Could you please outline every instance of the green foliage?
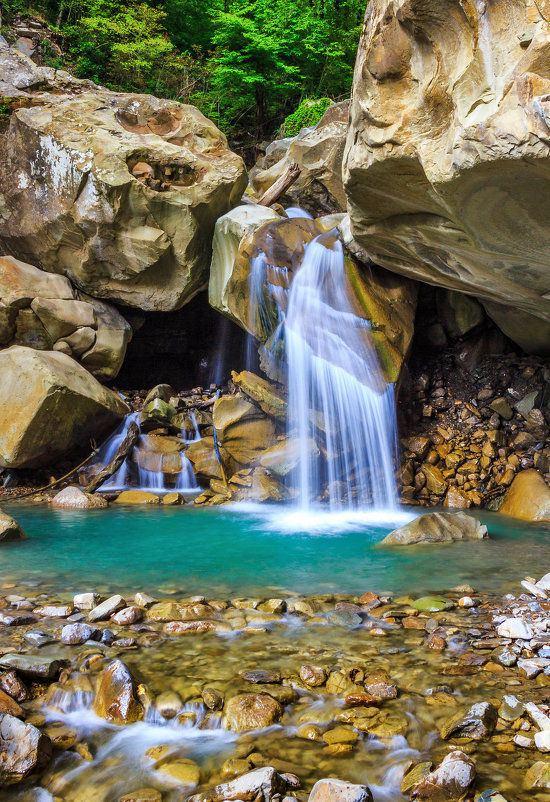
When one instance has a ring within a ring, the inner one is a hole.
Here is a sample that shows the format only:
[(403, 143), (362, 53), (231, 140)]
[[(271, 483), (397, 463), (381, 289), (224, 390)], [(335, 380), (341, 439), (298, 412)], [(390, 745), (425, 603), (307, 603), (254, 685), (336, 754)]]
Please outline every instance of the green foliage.
[[(285, 134), (317, 121), (330, 98), (338, 99), (349, 94), (365, 0), (37, 0), (31, 8), (28, 0), (0, 0), (3, 12), (2, 25), (17, 13), (41, 15), (55, 30), (66, 54), (64, 64), (78, 75), (115, 89), (148, 92), (194, 103), (229, 135), (235, 145), (246, 147), (267, 136), (275, 136), (283, 120)], [(44, 63), (60, 68), (64, 61), (46, 44), (42, 56)]]
[(291, 137), (295, 136), (304, 128), (313, 126), (317, 124), (333, 101), (330, 98), (324, 97), (316, 100), (308, 99), (304, 100), (294, 112), (286, 117), (279, 132), (279, 136), (284, 137)]

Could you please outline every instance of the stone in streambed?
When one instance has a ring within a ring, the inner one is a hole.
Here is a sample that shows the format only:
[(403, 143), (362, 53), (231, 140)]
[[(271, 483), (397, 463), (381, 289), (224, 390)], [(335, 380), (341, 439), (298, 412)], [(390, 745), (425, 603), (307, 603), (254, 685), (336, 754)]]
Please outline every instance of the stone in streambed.
[(157, 504), (161, 502), (158, 496), (150, 492), (138, 490), (129, 490), (127, 491), (122, 491), (115, 500), (115, 503), (124, 504)]
[(447, 755), (436, 769), (423, 778), (419, 784), (414, 787), (410, 793), (412, 799), (429, 800), (429, 802), (459, 802), (464, 799), (475, 778), (476, 772), (475, 765), (472, 759), (459, 750), (455, 750)]
[(488, 537), (487, 528), (476, 518), (461, 512), (447, 513), (428, 513), (420, 516), (404, 526), (391, 532), (381, 541), (382, 545), (409, 545), (421, 543), (446, 543), (467, 540), (480, 540)]
[(533, 636), (533, 629), (521, 618), (508, 618), (497, 627), (497, 634), (502, 637), (513, 639), (531, 639)]
[(162, 802), (162, 793), (156, 789), (152, 788), (141, 788), (132, 792), (126, 793), (119, 797), (118, 802)]
[(226, 703), (224, 720), (226, 727), (235, 732), (244, 732), (268, 727), (278, 722), (282, 716), (283, 710), (281, 704), (269, 694), (263, 693), (258, 694), (251, 693), (236, 695)]
[(536, 761), (526, 772), (524, 779), (523, 787), (528, 790), (545, 789), (550, 789), (550, 763), (543, 761)]
[(61, 633), (61, 642), (70, 645), (79, 645), (89, 640), (97, 640), (100, 634), (98, 630), (85, 623), (78, 622), (64, 626)]
[(225, 783), (188, 798), (187, 802), (231, 802), (235, 801), (244, 802), (252, 802), (257, 799), (271, 800), (275, 794), (284, 794), (288, 786), (287, 780), (272, 767), (265, 767), (245, 774), (232, 781)]
[(143, 619), (143, 609), (138, 606), (130, 606), (122, 609), (112, 615), (111, 620), (116, 624), (122, 626), (128, 626), (137, 623)]
[(337, 779), (330, 778), (319, 780), (314, 786), (309, 797), (308, 802), (372, 802), (372, 795), (370, 790), (367, 786), (354, 784)]
[(33, 725), (24, 723), (12, 715), (0, 713), (0, 785), (10, 785), (23, 781), (29, 774), (37, 772), (45, 768), (50, 760), (52, 752), (51, 740)]
[(93, 608), (88, 615), (88, 620), (92, 622), (109, 619), (114, 613), (126, 606), (123, 597), (117, 594), (115, 594), (103, 602)]
[(16, 671), (24, 676), (34, 680), (43, 681), (49, 681), (53, 680), (58, 676), (61, 669), (67, 665), (67, 661), (39, 655), (23, 654), (13, 654), (9, 653), (0, 657), (0, 668)]
[(301, 680), (307, 685), (311, 687), (318, 687), (324, 685), (328, 677), (329, 671), (325, 668), (320, 666), (308, 665), (303, 665), (300, 669), (299, 675)]
[(6, 713), (19, 718), (24, 718), (24, 711), (14, 699), (4, 691), (0, 689), (0, 713)]
[(0, 510), (0, 542), (16, 541), (26, 539), (26, 536), (17, 521), (12, 517)]
[(455, 605), (451, 600), (440, 596), (428, 596), (426, 597), (422, 597), (412, 603), (412, 607), (413, 607), (420, 612), (438, 612), (452, 609)]
[(448, 720), (442, 725), (440, 732), (442, 738), (446, 740), (452, 737), (466, 737), (475, 740), (480, 740), (490, 737), (494, 730), (497, 721), (498, 715), (496, 708), (490, 703), (485, 702), (475, 704), (465, 713), (459, 713)]
[(51, 501), (51, 506), (59, 508), (88, 509), (97, 508), (104, 508), (108, 506), (107, 500), (100, 496), (88, 493), (86, 493), (76, 486), (68, 486), (59, 492)]
[(120, 725), (133, 723), (143, 718), (144, 712), (143, 708), (135, 696), (134, 682), (131, 673), (122, 661), (116, 659), (106, 667), (99, 676), (95, 698), (93, 704), (93, 710), (99, 717), (109, 722)]

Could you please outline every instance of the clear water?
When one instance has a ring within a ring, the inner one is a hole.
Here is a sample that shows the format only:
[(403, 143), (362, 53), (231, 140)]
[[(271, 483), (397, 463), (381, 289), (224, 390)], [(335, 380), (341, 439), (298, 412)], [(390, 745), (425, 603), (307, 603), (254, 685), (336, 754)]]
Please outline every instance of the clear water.
[(213, 597), (241, 595), (341, 593), (356, 593), (372, 590), (399, 593), (443, 590), (466, 582), (484, 591), (504, 591), (510, 582), (516, 588), (525, 574), (539, 576), (550, 570), (550, 525), (529, 525), (490, 513), (481, 514), (493, 539), (486, 541), (433, 546), (384, 548), (377, 545), (386, 533), (412, 515), (407, 510), (395, 514), (393, 523), (380, 515), (330, 515), (311, 511), (303, 514), (288, 508), (258, 507), (197, 509), (191, 506), (142, 508), (112, 506), (102, 511), (55, 510), (44, 505), (12, 504), (3, 507), (19, 520), (30, 539), (26, 541), (2, 544), (0, 551), (0, 576), (35, 580), (63, 591), (92, 589), (128, 591), (169, 589)]

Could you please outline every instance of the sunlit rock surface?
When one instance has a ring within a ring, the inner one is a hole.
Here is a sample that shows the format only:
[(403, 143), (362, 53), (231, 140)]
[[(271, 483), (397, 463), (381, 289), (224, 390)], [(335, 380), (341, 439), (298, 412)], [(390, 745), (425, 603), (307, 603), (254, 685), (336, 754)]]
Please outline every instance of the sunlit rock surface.
[(67, 278), (46, 272), (9, 256), (0, 257), (0, 346), (21, 345), (41, 350), (56, 350), (78, 359), (96, 377), (103, 380), (115, 377), (121, 367), (132, 332), (129, 324), (113, 305), (95, 299), (75, 289)]
[(302, 207), (315, 216), (328, 213), (346, 211), (346, 199), (342, 179), (342, 162), (348, 123), (349, 99), (329, 107), (321, 119), (314, 127), (302, 129), (296, 137), (290, 137), (271, 143), (265, 155), (257, 164), (252, 173), (252, 186), (260, 196), (293, 164), (298, 164), (301, 169), (301, 174), (297, 180), (286, 192), (284, 198), (293, 205)]
[[(550, 37), (548, 4), (533, 0), (463, 3), (453, 0), (374, 0), (368, 6), (366, 24), (359, 47), (344, 164), (344, 174), (354, 237), (367, 249), (374, 262), (423, 281), (474, 294), (481, 299), (514, 307), (515, 320), (502, 327), (529, 350), (548, 350), (550, 339), (549, 268), (550, 264), (548, 98), (550, 87)], [(529, 329), (543, 327), (543, 336), (530, 337)]]
[[(146, 95), (122, 94), (82, 85), (52, 86), (47, 75), (25, 58), (0, 44), (0, 63), (15, 85), (3, 93), (18, 100), (0, 147), (0, 234), (4, 250), (49, 272), (63, 273), (88, 294), (146, 310), (165, 311), (179, 308), (207, 285), (214, 221), (237, 204), (247, 183), (243, 160), (228, 149), (225, 136), (194, 107)], [(55, 87), (56, 95), (42, 90)]]
[(0, 466), (13, 468), (30, 467), (51, 463), (76, 445), (87, 445), (90, 437), (100, 437), (112, 427), (129, 411), (117, 394), (104, 387), (80, 365), (67, 355), (55, 351), (46, 352), (20, 346), (13, 346), (0, 352)]

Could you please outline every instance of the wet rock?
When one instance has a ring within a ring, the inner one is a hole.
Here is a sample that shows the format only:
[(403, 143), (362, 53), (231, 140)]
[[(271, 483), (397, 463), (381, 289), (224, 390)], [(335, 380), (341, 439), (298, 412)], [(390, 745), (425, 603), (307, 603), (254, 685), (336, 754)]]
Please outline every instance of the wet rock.
[(115, 594), (93, 608), (88, 615), (88, 620), (91, 622), (99, 621), (108, 619), (117, 611), (125, 607), (125, 602), (122, 596)]
[(248, 682), (256, 684), (277, 684), (281, 682), (281, 675), (278, 671), (260, 670), (254, 671), (241, 671), (240, 674), (241, 678)]
[(308, 802), (372, 802), (373, 797), (370, 790), (367, 786), (354, 784), (337, 779), (320, 779), (314, 786), (309, 796)]
[(220, 785), (189, 798), (186, 802), (231, 802), (235, 801), (244, 802), (252, 802), (257, 799), (270, 800), (276, 794), (283, 794), (286, 790), (288, 785), (284, 778), (273, 767), (265, 767), (245, 774), (230, 782)]
[(166, 719), (174, 719), (184, 705), (180, 695), (173, 691), (167, 691), (158, 695), (155, 700), (155, 705), (161, 716)]
[(411, 792), (411, 799), (429, 800), (429, 802), (459, 802), (464, 799), (475, 778), (476, 772), (474, 763), (472, 759), (459, 750), (455, 750), (446, 756), (435, 770), (429, 773)]
[(230, 626), (225, 630), (223, 624), (218, 622), (196, 620), (198, 621), (172, 621), (165, 624), (163, 629), (166, 634), (173, 635), (183, 635), (188, 634), (214, 632), (219, 631), (232, 631)]
[(25, 534), (15, 519), (7, 514), (0, 510), (0, 542), (16, 541), (26, 539), (26, 535)]
[(182, 786), (189, 790), (195, 787), (199, 784), (201, 775), (199, 766), (194, 761), (187, 759), (180, 759), (171, 761), (164, 762), (156, 769), (163, 779), (173, 783), (177, 783), (178, 787)]
[(321, 666), (305, 665), (300, 668), (299, 676), (303, 682), (311, 687), (318, 687), (324, 685), (327, 679), (329, 673), (327, 669)]
[(23, 626), (29, 624), (35, 623), (37, 618), (27, 612), (14, 610), (4, 610), (0, 612), (0, 624), (7, 626)]
[(61, 642), (70, 645), (78, 645), (86, 642), (86, 641), (98, 638), (100, 634), (98, 630), (85, 623), (79, 623), (81, 622), (65, 625), (61, 632)]
[(47, 633), (40, 630), (31, 630), (26, 632), (24, 636), (24, 640), (32, 646), (40, 648), (49, 644), (55, 642), (55, 638), (50, 634)]
[(14, 699), (19, 702), (21, 702), (25, 700), (27, 696), (27, 689), (25, 685), (18, 677), (15, 671), (9, 671), (0, 675), (0, 688), (8, 694)]
[(428, 513), (420, 516), (404, 526), (392, 532), (381, 541), (383, 545), (408, 545), (420, 543), (433, 543), (450, 542), (466, 540), (479, 540), (488, 537), (487, 527), (474, 517), (457, 511), (456, 513)]
[(251, 694), (241, 694), (233, 697), (225, 704), (225, 724), (227, 728), (235, 732), (244, 732), (268, 727), (278, 722), (282, 716), (283, 709), (280, 703), (270, 695), (265, 693)]
[(433, 765), (432, 761), (425, 761), (412, 766), (409, 770), (405, 772), (401, 785), (401, 792), (405, 794), (417, 787), (431, 772)]
[(220, 692), (213, 688), (204, 688), (201, 694), (205, 705), (208, 709), (214, 711), (222, 709), (224, 704), (224, 697)]
[(91, 592), (76, 594), (73, 598), (73, 603), (76, 608), (84, 611), (88, 611), (96, 607), (99, 602), (100, 598), (98, 594)]
[(113, 614), (111, 618), (112, 622), (120, 626), (128, 626), (137, 623), (143, 619), (143, 609), (138, 606), (128, 606)]
[(480, 740), (491, 736), (495, 727), (498, 715), (496, 709), (491, 703), (476, 703), (468, 710), (466, 714), (460, 713), (454, 716), (443, 724), (440, 731), (441, 737), (446, 740), (452, 737), (466, 737), (475, 740)]
[(36, 608), (32, 611), (36, 614), (40, 615), (45, 618), (49, 617), (60, 618), (68, 618), (74, 611), (72, 605), (47, 605), (47, 606)]
[(2, 668), (15, 671), (30, 679), (41, 681), (50, 681), (55, 679), (59, 674), (60, 670), (67, 665), (67, 661), (39, 655), (23, 654), (5, 654), (0, 659), (0, 668)]
[(393, 682), (385, 671), (378, 671), (368, 675), (365, 679), (364, 685), (368, 693), (377, 701), (380, 701), (397, 698), (398, 693), (397, 685)]
[(24, 711), (16, 701), (12, 697), (2, 690), (0, 690), (0, 713), (6, 713), (19, 718), (24, 718)]
[(275, 428), (272, 420), (263, 413), (252, 403), (241, 394), (230, 396), (223, 396), (216, 401), (213, 410), (213, 420), (219, 442), (223, 447), (238, 463), (247, 465), (255, 461), (266, 448), (274, 442)]
[(519, 719), (524, 714), (524, 704), (513, 695), (504, 695), (498, 713), (500, 718), (504, 720), (504, 721), (513, 722)]
[(106, 667), (99, 676), (93, 707), (94, 712), (101, 718), (115, 724), (130, 724), (143, 718), (143, 708), (135, 696), (134, 682), (129, 670), (120, 660), (115, 660)]
[(516, 476), (506, 494), (500, 509), (501, 513), (512, 517), (530, 521), (545, 520), (550, 520), (550, 489), (538, 471), (534, 469), (530, 469), (521, 472)]
[(0, 352), (0, 372), (4, 378), (0, 385), (0, 465), (13, 468), (34, 467), (51, 462), (79, 444), (87, 445), (90, 436), (99, 437), (118, 422), (129, 410), (115, 393), (104, 387), (84, 368), (65, 354), (52, 351), (40, 351), (20, 346), (13, 346)]
[(160, 503), (159, 496), (149, 492), (140, 490), (127, 490), (120, 493), (115, 500), (115, 503), (122, 504), (156, 504)]
[(31, 773), (38, 772), (45, 768), (50, 761), (52, 750), (50, 739), (31, 724), (25, 724), (12, 715), (0, 713), (0, 785), (8, 785), (19, 783)]
[(525, 774), (523, 785), (525, 789), (531, 790), (542, 789), (550, 789), (550, 763), (543, 761), (537, 761), (533, 764), (532, 764)]
[(251, 400), (258, 405), (263, 412), (268, 415), (282, 421), (286, 421), (287, 411), (287, 401), (285, 395), (279, 391), (270, 383), (266, 380), (246, 370), (239, 373), (232, 371), (231, 377), (234, 384)]
[(413, 607), (420, 612), (437, 612), (452, 609), (455, 605), (451, 600), (440, 596), (426, 596), (416, 600), (412, 604)]
[(88, 493), (86, 493), (76, 486), (68, 486), (59, 492), (51, 501), (52, 506), (60, 508), (88, 509), (97, 508), (104, 508), (108, 506), (108, 502), (103, 497)]
[(162, 802), (162, 793), (156, 789), (152, 788), (141, 788), (132, 792), (126, 793), (119, 797), (118, 802)]

